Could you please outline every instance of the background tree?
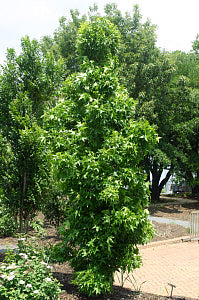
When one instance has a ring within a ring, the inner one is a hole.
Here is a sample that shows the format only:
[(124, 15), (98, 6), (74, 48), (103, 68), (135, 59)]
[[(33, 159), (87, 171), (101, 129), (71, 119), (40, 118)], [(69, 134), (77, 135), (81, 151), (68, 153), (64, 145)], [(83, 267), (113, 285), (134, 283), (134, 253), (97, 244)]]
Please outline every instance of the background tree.
[(18, 215), (20, 225), (18, 230), (23, 231), (29, 218), (40, 208), (42, 203), (47, 195), (47, 188), (49, 188), (50, 166), (47, 149), (44, 144), (42, 129), (38, 126), (42, 124), (41, 117), (46, 107), (54, 105), (50, 97), (57, 98), (55, 93), (61, 81), (61, 61), (56, 62), (51, 53), (42, 54), (39, 43), (26, 37), (22, 39), (22, 53), (17, 57), (13, 49), (8, 50), (6, 65), (2, 66), (2, 72), (0, 80), (0, 129), (1, 139), (6, 142), (2, 145), (5, 156), (1, 156), (2, 170), (0, 175), (1, 189), (1, 199), (6, 207), (10, 208), (14, 216), (16, 225), (16, 231), (18, 228)]
[[(139, 94), (137, 98), (138, 104), (136, 108), (136, 114), (137, 118), (146, 118), (150, 124), (155, 124), (160, 140), (153, 150), (143, 163), (146, 171), (151, 174), (151, 197), (152, 201), (159, 201), (159, 197), (162, 189), (172, 174), (181, 174), (184, 178), (190, 182), (193, 177), (193, 160), (196, 172), (198, 163), (197, 156), (197, 141), (196, 141), (198, 121), (198, 93), (196, 88), (197, 82), (197, 68), (192, 54), (187, 54), (178, 52), (170, 54), (166, 53), (157, 52), (151, 59), (151, 63), (143, 67), (142, 74), (144, 81), (143, 89)], [(166, 176), (163, 176), (163, 170), (167, 170)], [(190, 172), (189, 165), (192, 170)], [(190, 177), (188, 180), (188, 173)]]
[(175, 119), (178, 123), (176, 127), (176, 134), (177, 132), (176, 140), (181, 148), (181, 156), (178, 162), (178, 167), (176, 168), (176, 172), (181, 178), (181, 180), (185, 180), (192, 188), (193, 193), (198, 193), (198, 175), (199, 171), (198, 148), (198, 139), (199, 117), (198, 113), (199, 99), (199, 87), (198, 80), (199, 76), (198, 61), (198, 53), (186, 53), (177, 51), (171, 54), (172, 58), (175, 62), (176, 70), (172, 87), (173, 100), (172, 106), (176, 113)]
[(104, 9), (106, 17), (113, 23), (117, 26), (121, 34), (121, 42), (119, 56), (119, 72), (118, 76), (121, 83), (128, 89), (129, 95), (135, 99), (137, 98), (139, 93), (143, 90), (146, 83), (146, 81), (143, 75), (143, 68), (150, 63), (154, 61), (154, 56), (158, 50), (155, 46), (156, 40), (156, 32), (155, 34), (156, 27), (148, 20), (144, 23), (141, 22), (142, 17), (138, 5), (133, 6), (133, 13), (126, 12), (124, 16), (122, 14), (117, 8), (117, 4), (107, 4)]
[(43, 37), (41, 44), (42, 49), (44, 53), (49, 51), (49, 49), (52, 51), (56, 59), (62, 58), (64, 61), (64, 74), (65, 79), (69, 75), (79, 70), (79, 65), (78, 56), (76, 50), (75, 44), (77, 33), (81, 23), (85, 22), (87, 17), (84, 14), (81, 18), (79, 12), (76, 8), (76, 10), (71, 10), (70, 13), (71, 19), (68, 19), (64, 16), (59, 19), (59, 27), (56, 29), (52, 38), (48, 36)]
[[(176, 149), (171, 138), (171, 127), (170, 120), (172, 112), (169, 108), (170, 104), (169, 86), (174, 68), (170, 62), (166, 54), (156, 51), (156, 55), (153, 56), (150, 63), (143, 65), (141, 75), (143, 79), (143, 83), (142, 90), (138, 93), (137, 100), (138, 103), (136, 107), (136, 119), (145, 119), (149, 121), (149, 123), (154, 125), (160, 138), (159, 142), (152, 150), (142, 163), (144, 168), (148, 175), (148, 180), (151, 176), (151, 183), (150, 187), (151, 193), (151, 201), (159, 201), (159, 197), (163, 187), (170, 177), (174, 169), (174, 164), (176, 157), (175, 153)], [(168, 169), (167, 175), (163, 176), (164, 169)]]
[(134, 100), (129, 97), (125, 89), (119, 85), (116, 71), (117, 61), (116, 57), (120, 36), (116, 27), (105, 18), (97, 18), (83, 24), (78, 32), (77, 47), (81, 64), (81, 72), (68, 77), (63, 88), (63, 100), (60, 100), (56, 107), (46, 112), (45, 119), (45, 125), (52, 140), (52, 144), (56, 152), (55, 161), (57, 176), (64, 192), (68, 197), (67, 221), (60, 232), (64, 242), (55, 247), (57, 259), (61, 261), (65, 259), (70, 262), (74, 270), (74, 281), (82, 291), (90, 295), (106, 293), (112, 289), (114, 271), (120, 269), (129, 271), (139, 266), (140, 258), (137, 245), (145, 243), (152, 235), (151, 225), (147, 220), (147, 212), (144, 208), (148, 206), (148, 185), (145, 180), (144, 172), (138, 164), (158, 138), (154, 131), (146, 121), (134, 122)]
[(199, 54), (199, 34), (197, 34), (196, 38), (192, 45), (192, 48), (195, 54)]

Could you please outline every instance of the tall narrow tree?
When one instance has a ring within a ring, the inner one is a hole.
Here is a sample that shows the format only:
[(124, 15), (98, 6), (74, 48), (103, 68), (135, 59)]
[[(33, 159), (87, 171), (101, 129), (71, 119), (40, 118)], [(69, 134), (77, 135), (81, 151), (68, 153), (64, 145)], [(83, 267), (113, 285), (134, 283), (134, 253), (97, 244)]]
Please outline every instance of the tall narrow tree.
[(133, 121), (135, 101), (129, 97), (127, 91), (119, 85), (117, 77), (117, 55), (120, 36), (116, 27), (104, 18), (97, 18), (90, 22), (83, 23), (78, 33), (77, 48), (81, 65), (81, 72), (73, 75), (66, 80), (63, 90), (64, 99), (60, 101), (54, 109), (46, 113), (45, 122), (53, 141), (53, 147), (58, 152), (55, 156), (57, 175), (64, 191), (68, 198), (67, 222), (61, 231), (63, 243), (55, 248), (60, 261), (68, 260), (74, 269), (74, 281), (82, 291), (90, 295), (105, 293), (111, 291), (114, 278), (114, 272), (120, 269), (124, 271), (130, 271), (140, 265), (140, 257), (137, 245), (145, 243), (152, 235), (151, 224), (147, 221), (148, 189), (144, 173), (139, 164), (157, 139), (155, 132), (146, 121), (138, 122)]
[(38, 124), (41, 124), (41, 116), (47, 106), (52, 105), (51, 96), (55, 94), (56, 88), (59, 86), (61, 78), (61, 61), (55, 62), (52, 54), (48, 53), (44, 56), (41, 51), (39, 44), (36, 40), (31, 41), (27, 36), (21, 40), (22, 52), (18, 57), (13, 49), (8, 49), (7, 61), (2, 68), (2, 74), (0, 78), (0, 128), (1, 140), (5, 141), (4, 146), (6, 155), (0, 157), (0, 162), (2, 165), (2, 171), (0, 174), (1, 196), (3, 202), (12, 212), (16, 222), (16, 231), (18, 228), (18, 218), (20, 223), (19, 229), (22, 233), (27, 222), (32, 216), (41, 206), (42, 202), (47, 194), (49, 174), (49, 167), (48, 154), (45, 148), (42, 137), (42, 131)]

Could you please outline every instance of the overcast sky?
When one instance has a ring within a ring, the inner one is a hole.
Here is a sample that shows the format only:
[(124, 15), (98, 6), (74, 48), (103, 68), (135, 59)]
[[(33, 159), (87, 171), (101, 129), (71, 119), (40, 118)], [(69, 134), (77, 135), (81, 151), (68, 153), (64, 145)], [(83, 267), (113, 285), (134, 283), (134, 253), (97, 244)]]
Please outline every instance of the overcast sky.
[(20, 48), (20, 38), (28, 34), (32, 40), (32, 38), (40, 39), (43, 35), (52, 35), (55, 30), (59, 25), (59, 18), (62, 16), (69, 16), (70, 9), (78, 9), (82, 13), (87, 13), (89, 6), (96, 2), (101, 12), (106, 3), (117, 3), (119, 9), (123, 12), (128, 11), (132, 13), (133, 5), (138, 4), (144, 21), (148, 18), (158, 26), (157, 32), (158, 38), (157, 47), (171, 51), (175, 50), (190, 51), (194, 40), (199, 32), (199, 0), (114, 0), (39, 0), (0, 0), (0, 64), (4, 61), (7, 48), (15, 48), (18, 52)]

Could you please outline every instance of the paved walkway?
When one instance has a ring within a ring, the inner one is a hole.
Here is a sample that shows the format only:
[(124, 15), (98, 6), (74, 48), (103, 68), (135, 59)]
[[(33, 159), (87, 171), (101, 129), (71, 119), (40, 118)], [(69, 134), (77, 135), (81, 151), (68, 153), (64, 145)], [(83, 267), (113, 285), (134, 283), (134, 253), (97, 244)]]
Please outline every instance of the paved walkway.
[(160, 223), (171, 224), (175, 224), (188, 228), (190, 228), (190, 222), (188, 221), (177, 220), (161, 217), (157, 217), (149, 215), (148, 218), (148, 220), (153, 221)]
[[(192, 242), (176, 243), (173, 242), (164, 244), (162, 243), (151, 243), (149, 247), (141, 247), (140, 252), (142, 256), (143, 266), (139, 269), (135, 270), (133, 274), (138, 288), (143, 283), (141, 287), (141, 291), (151, 293), (156, 295), (169, 296), (171, 295), (171, 287), (167, 283), (172, 283), (177, 287), (173, 289), (173, 296), (177, 296), (190, 297), (195, 299), (199, 299), (199, 246), (198, 242)], [(132, 284), (126, 281), (123, 287), (127, 287), (133, 290)]]
[[(181, 243), (179, 238), (168, 241), (156, 242), (148, 244), (148, 246), (140, 247), (140, 253), (142, 257), (143, 266), (133, 272), (135, 280), (134, 283), (138, 288), (141, 287), (141, 291), (151, 293), (155, 295), (170, 296), (171, 294), (171, 286), (167, 283), (171, 283), (176, 286), (173, 290), (173, 296), (180, 297), (189, 297), (195, 299), (199, 299), (199, 245), (197, 241), (187, 242)], [(194, 203), (198, 202), (197, 200), (176, 198), (170, 200), (173, 202), (157, 204), (152, 204), (151, 206), (155, 205), (159, 206)], [(125, 281), (124, 287), (127, 287), (133, 290), (134, 289), (132, 283)], [(117, 276), (115, 279), (119, 285)]]
[(9, 246), (3, 245), (0, 244), (0, 253), (6, 253), (8, 249), (11, 249), (16, 250), (17, 249), (17, 245), (11, 244), (7, 245)]

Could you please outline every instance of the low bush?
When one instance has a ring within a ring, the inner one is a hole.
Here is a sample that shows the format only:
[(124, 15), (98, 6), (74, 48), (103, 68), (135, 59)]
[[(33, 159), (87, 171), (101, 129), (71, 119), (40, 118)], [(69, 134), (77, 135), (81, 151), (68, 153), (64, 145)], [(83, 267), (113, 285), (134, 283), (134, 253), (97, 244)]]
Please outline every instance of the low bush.
[(52, 266), (49, 265), (47, 259), (44, 254), (42, 247), (37, 246), (37, 242), (33, 248), (32, 244), (31, 239), (21, 238), (18, 242), (18, 248), (20, 250), (16, 253), (12, 251), (7, 252), (6, 257), (4, 261), (0, 267), (0, 299), (5, 299), (3, 300), (11, 299), (15, 300), (24, 299), (30, 300), (34, 299), (41, 300), (46, 300), (59, 299), (58, 296), (61, 292), (60, 285), (57, 280), (53, 278), (52, 273)]

